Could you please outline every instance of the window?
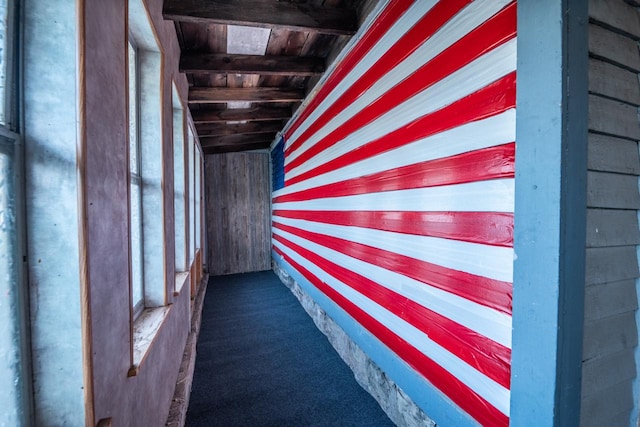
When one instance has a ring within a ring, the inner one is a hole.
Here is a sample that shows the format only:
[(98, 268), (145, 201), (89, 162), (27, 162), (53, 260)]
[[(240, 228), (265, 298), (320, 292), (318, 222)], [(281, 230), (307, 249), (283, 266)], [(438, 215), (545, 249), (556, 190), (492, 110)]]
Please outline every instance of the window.
[(128, 4), (129, 28), (129, 41), (128, 39), (130, 145), (129, 162), (130, 184), (130, 236), (131, 284), (132, 306), (135, 319), (147, 309), (165, 306), (167, 302), (165, 270), (166, 264), (164, 225), (165, 221), (163, 185), (164, 177), (163, 159), (162, 76), (162, 55), (147, 12), (143, 0), (130, 0)]
[(144, 307), (143, 252), (142, 227), (142, 180), (140, 168), (139, 101), (139, 72), (138, 51), (132, 36), (130, 36), (128, 46), (128, 78), (129, 85), (128, 89), (129, 103), (129, 163), (130, 185), (130, 234), (131, 256), (131, 276), (132, 302), (134, 317), (138, 316)]
[(17, 130), (17, 120), (18, 112), (16, 94), (16, 80), (17, 62), (14, 54), (16, 45), (18, 38), (15, 31), (16, 9), (16, 1), (0, 0), (0, 46), (2, 50), (0, 53), (0, 124), (7, 129)]
[(188, 168), (189, 172), (189, 231), (190, 253), (189, 260), (191, 264), (195, 259), (196, 244), (195, 235), (195, 192), (196, 188), (195, 183), (195, 141), (194, 134), (190, 129), (189, 133), (188, 160), (189, 164)]
[(284, 188), (284, 138), (281, 137), (279, 141), (273, 148), (271, 152), (272, 180), (272, 191), (276, 191)]
[(128, 45), (129, 71), (130, 149), (129, 163), (130, 185), (130, 245), (132, 312), (132, 364), (128, 375), (136, 375), (142, 361), (169, 310), (167, 293), (169, 280), (165, 275), (167, 256), (165, 241), (164, 167), (163, 110), (164, 100), (162, 90), (163, 74), (163, 57), (143, 0), (128, 0), (129, 41)]
[(185, 154), (185, 118), (184, 109), (174, 81), (172, 93), (173, 117), (173, 144), (174, 166), (174, 219), (175, 269), (174, 294), (179, 294), (188, 278), (187, 249), (187, 232), (186, 223), (187, 218), (186, 193)]
[(194, 175), (195, 181), (195, 243), (196, 250), (201, 248), (201, 210), (202, 188), (202, 156), (199, 145), (195, 144), (195, 171)]
[(186, 238), (185, 215), (186, 208), (185, 203), (185, 140), (184, 136), (185, 128), (185, 117), (180, 98), (174, 83), (172, 96), (173, 112), (173, 141), (174, 163), (174, 208), (175, 230), (175, 268), (176, 272), (183, 272), (188, 270), (186, 258)]
[(0, 425), (29, 425), (31, 391), (30, 386), (29, 350), (26, 339), (28, 310), (24, 263), (26, 252), (24, 246), (23, 201), (23, 172), (22, 163), (23, 149), (20, 137), (16, 132), (18, 125), (18, 100), (14, 82), (18, 72), (17, 25), (17, 1), (0, 0), (0, 277), (0, 367), (0, 407)]

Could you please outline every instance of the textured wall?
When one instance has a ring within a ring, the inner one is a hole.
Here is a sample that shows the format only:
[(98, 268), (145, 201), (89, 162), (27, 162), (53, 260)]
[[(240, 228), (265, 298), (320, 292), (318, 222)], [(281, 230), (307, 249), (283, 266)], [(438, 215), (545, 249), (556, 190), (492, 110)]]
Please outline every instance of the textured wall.
[(210, 275), (218, 275), (267, 270), (271, 267), (269, 211), (269, 155), (265, 153), (231, 153), (205, 156), (206, 203), (208, 264)]
[(135, 377), (126, 376), (132, 364), (128, 257), (127, 162), (126, 158), (128, 140), (126, 67), (127, 1), (85, 0), (84, 15), (85, 34), (84, 67), (86, 133), (83, 142), (86, 154), (85, 188), (86, 230), (91, 326), (91, 373), (93, 392), (94, 422), (110, 417), (114, 425), (165, 425), (189, 328), (190, 310), (189, 287), (184, 287), (178, 296), (174, 296), (173, 146), (172, 142), (173, 130), (172, 88), (174, 82), (180, 96), (185, 101), (187, 94), (187, 81), (178, 71), (179, 47), (173, 23), (162, 19), (162, 0), (129, 0), (130, 4), (144, 20), (148, 15), (162, 53), (162, 66), (158, 90), (161, 103), (154, 136), (156, 153), (161, 160), (153, 182), (162, 194), (157, 195), (156, 234), (165, 238), (153, 248), (157, 254), (152, 275), (160, 304), (165, 300), (172, 305)]
[(187, 288), (174, 297), (173, 216), (172, 112), (171, 93), (173, 80), (182, 99), (186, 99), (187, 81), (178, 71), (179, 48), (173, 23), (162, 20), (162, 0), (130, 0), (146, 7), (164, 55), (159, 91), (162, 95), (157, 145), (164, 159), (158, 185), (163, 191), (158, 210), (163, 216), (158, 234), (165, 237), (158, 250), (169, 254), (157, 268), (158, 287), (170, 305), (165, 319), (135, 376), (128, 377), (132, 365), (131, 310), (129, 278), (128, 197), (128, 142), (126, 60), (127, 48), (127, 0), (104, 1), (92, 0), (51, 2), (39, 0), (25, 0), (25, 106), (26, 184), (32, 350), (34, 363), (35, 425), (94, 425), (101, 419), (111, 419), (113, 425), (163, 425), (166, 420), (189, 327), (190, 294)]
[[(279, 263), (299, 280), (302, 287), (321, 294), (323, 310), (332, 305), (351, 318), (338, 322), (384, 371), (393, 372), (399, 361), (410, 367), (409, 375), (390, 375), (438, 424), (473, 424), (472, 418), (486, 425), (508, 425), (510, 373), (515, 92), (515, 1), (466, 2), (391, 1), (323, 82), (318, 92), (285, 129), (284, 188), (273, 192), (273, 247)], [(366, 334), (345, 324), (355, 322)]]
[(78, 24), (76, 1), (53, 2), (37, 0), (26, 0), (24, 4), (24, 63), (30, 65), (24, 69), (24, 98), (25, 184), (28, 266), (28, 281), (30, 300), (31, 343), (33, 358), (33, 376), (36, 425), (82, 425), (84, 421), (84, 390), (82, 350), (79, 228), (77, 166), (78, 78), (77, 69)]
[(638, 394), (633, 395), (633, 384), (637, 371), (635, 356), (638, 338), (635, 314), (637, 307), (636, 283), (639, 276), (637, 256), (637, 246), (640, 242), (637, 211), (640, 207), (640, 195), (638, 191), (638, 178), (640, 167), (637, 142), (640, 138), (640, 124), (637, 111), (640, 101), (640, 86), (638, 79), (640, 64), (637, 41), (640, 37), (640, 16), (638, 9), (621, 0), (609, 1), (591, 0), (589, 4), (589, 14), (592, 21), (589, 32), (590, 61), (589, 66), (589, 156), (585, 309), (581, 425), (587, 426), (616, 425), (637, 425)]

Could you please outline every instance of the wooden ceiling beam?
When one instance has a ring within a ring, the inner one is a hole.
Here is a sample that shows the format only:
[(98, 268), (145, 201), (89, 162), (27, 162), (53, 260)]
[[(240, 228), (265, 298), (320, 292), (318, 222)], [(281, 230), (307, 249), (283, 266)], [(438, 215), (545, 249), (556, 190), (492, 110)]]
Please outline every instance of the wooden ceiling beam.
[(211, 110), (196, 110), (192, 111), (193, 122), (197, 124), (206, 123), (214, 123), (232, 121), (254, 121), (277, 120), (288, 119), (292, 116), (292, 112), (290, 108), (279, 108), (257, 107), (251, 107), (253, 108), (239, 109)]
[(238, 88), (216, 87), (192, 87), (189, 92), (189, 103), (206, 103), (215, 104), (231, 102), (294, 102), (301, 101), (305, 95), (303, 90), (287, 89), (268, 87)]
[(217, 136), (236, 135), (258, 134), (263, 133), (273, 133), (282, 130), (283, 126), (281, 121), (275, 122), (253, 122), (229, 124), (223, 122), (221, 123), (214, 123), (204, 124), (196, 126), (198, 135), (201, 137)]
[(236, 54), (217, 54), (189, 53), (181, 54), (180, 65), (180, 71), (187, 73), (239, 74), (253, 74), (287, 76), (308, 76), (321, 75), (325, 70), (324, 59), (313, 57), (244, 55)]
[(267, 134), (243, 135), (213, 136), (215, 137), (203, 136), (199, 137), (202, 148), (208, 148), (230, 146), (245, 144), (260, 143), (268, 142), (269, 144), (275, 139), (275, 132)]
[(270, 148), (270, 141), (268, 142), (251, 143), (245, 144), (240, 144), (236, 145), (215, 147), (203, 148), (203, 153), (206, 155), (220, 154), (225, 153), (247, 151), (251, 150), (266, 149)]
[(325, 34), (344, 35), (353, 35), (357, 29), (357, 17), (355, 9), (343, 9), (314, 7), (309, 5), (271, 0), (164, 0), (163, 17), (170, 20), (195, 23), (252, 26), (266, 28), (277, 28), (298, 31), (313, 31)]

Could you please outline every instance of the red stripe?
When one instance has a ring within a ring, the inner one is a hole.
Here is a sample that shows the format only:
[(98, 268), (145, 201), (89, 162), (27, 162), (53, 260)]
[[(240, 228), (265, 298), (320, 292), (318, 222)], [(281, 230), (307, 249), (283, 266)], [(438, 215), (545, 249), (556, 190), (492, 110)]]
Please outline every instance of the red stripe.
[[(300, 165), (314, 156), (342, 140), (352, 133), (386, 113), (403, 102), (419, 93), (498, 46), (515, 37), (516, 31), (516, 4), (512, 4), (478, 27), (421, 67), (410, 76), (382, 95), (373, 102), (358, 112), (350, 119), (341, 125), (286, 165), (284, 170), (287, 172)], [(304, 143), (311, 134), (307, 131), (295, 141), (295, 144)], [(313, 125), (318, 127), (323, 126), (334, 115), (326, 116), (322, 124), (320, 119)], [(378, 75), (373, 78), (378, 79)]]
[(414, 326), (426, 334), (429, 338), (473, 367), (506, 388), (510, 386), (510, 370), (511, 350), (504, 346), (446, 317), (432, 311), (398, 293), (394, 292), (367, 278), (330, 261), (278, 235), (272, 237), (296, 252), (329, 274)]
[[(443, 25), (468, 4), (471, 0), (450, 0), (435, 5), (408, 31), (370, 68), (350, 87), (315, 121), (305, 131), (286, 151), (287, 155), (295, 150), (311, 135), (327, 123), (326, 122), (372, 86), (379, 78), (387, 73), (410, 55), (427, 40)], [(287, 139), (293, 133), (293, 129), (287, 133)], [(325, 97), (318, 94), (316, 99)]]
[(450, 373), (407, 342), (398, 336), (377, 320), (322, 281), (275, 246), (275, 251), (279, 254), (308, 281), (341, 308), (355, 320), (407, 363), (417, 372), (425, 378), (452, 400), (458, 406), (484, 426), (508, 426), (510, 420), (496, 408)]
[(514, 177), (515, 143), (501, 145), (477, 150), (444, 158), (426, 161), (337, 182), (328, 184), (276, 197), (274, 202), (278, 203), (300, 201), (329, 197), (338, 197), (380, 192), (459, 184), (483, 180)]
[(453, 103), (442, 109), (417, 119), (404, 127), (366, 143), (353, 150), (331, 160), (323, 163), (315, 168), (292, 178), (286, 179), (285, 186), (291, 185), (305, 180), (340, 168), (384, 152), (389, 151), (428, 136), (451, 129), (469, 122), (476, 121), (496, 115), (515, 107), (515, 91), (516, 73), (512, 72), (499, 80), (472, 94)]
[(336, 67), (319, 90), (317, 94), (311, 101), (300, 115), (295, 120), (285, 134), (288, 140), (288, 136), (296, 130), (300, 125), (317, 107), (320, 103), (336, 86), (373, 47), (399, 18), (415, 2), (412, 0), (393, 0), (380, 15), (359, 41), (353, 48)]
[(393, 232), (450, 239), (468, 242), (508, 247), (513, 247), (513, 213), (483, 212), (433, 212), (411, 211), (321, 211), (299, 210), (274, 210), (272, 215), (288, 218), (298, 219), (336, 225), (360, 227)]
[(512, 305), (512, 284), (452, 269), (360, 243), (300, 229), (275, 222), (273, 222), (273, 226), (328, 248), (368, 263), (405, 276), (439, 289), (446, 291), (466, 299), (511, 315)]

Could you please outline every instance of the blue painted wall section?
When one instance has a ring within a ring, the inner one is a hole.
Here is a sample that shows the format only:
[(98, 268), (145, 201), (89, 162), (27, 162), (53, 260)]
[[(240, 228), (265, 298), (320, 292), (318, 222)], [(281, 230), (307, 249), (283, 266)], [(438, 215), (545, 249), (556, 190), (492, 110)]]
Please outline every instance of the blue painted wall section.
[(284, 188), (284, 138), (281, 137), (279, 141), (271, 151), (272, 169), (272, 187), (273, 191), (275, 191)]

